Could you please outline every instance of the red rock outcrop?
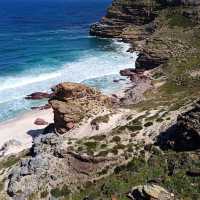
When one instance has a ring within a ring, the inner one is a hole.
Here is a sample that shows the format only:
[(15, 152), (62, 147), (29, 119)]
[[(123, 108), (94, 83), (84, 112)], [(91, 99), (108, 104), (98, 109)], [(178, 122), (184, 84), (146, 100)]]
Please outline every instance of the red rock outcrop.
[(40, 118), (37, 118), (34, 123), (34, 124), (39, 126), (44, 125), (48, 125), (48, 121), (47, 123), (44, 119)]
[(29, 95), (26, 96), (25, 99), (38, 100), (43, 99), (50, 98), (52, 94), (51, 94), (44, 92), (36, 92), (34, 93), (33, 93)]
[(94, 89), (78, 83), (73, 83), (65, 82), (67, 83), (62, 83), (58, 85), (53, 88), (54, 95), (49, 102), (53, 108), (54, 114), (55, 129), (59, 134), (63, 134), (75, 127), (79, 123), (85, 118), (88, 118), (102, 111), (107, 108), (109, 108), (112, 106), (112, 102), (111, 98), (101, 94), (100, 92)]

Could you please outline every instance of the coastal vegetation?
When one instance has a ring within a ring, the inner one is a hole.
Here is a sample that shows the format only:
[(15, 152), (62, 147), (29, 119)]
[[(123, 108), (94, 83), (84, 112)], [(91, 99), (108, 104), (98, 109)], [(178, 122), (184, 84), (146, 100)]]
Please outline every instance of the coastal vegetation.
[[(136, 200), (156, 199), (160, 200), (169, 199), (196, 200), (200, 199), (200, 161), (199, 157), (200, 129), (200, 104), (198, 100), (200, 96), (200, 71), (199, 14), (195, 9), (200, 6), (195, 0), (192, 4), (182, 1), (157, 1), (145, 1), (116, 0), (108, 10), (107, 15), (98, 23), (91, 27), (91, 34), (103, 37), (119, 37), (132, 44), (133, 51), (140, 51), (136, 64), (136, 69), (128, 69), (120, 72), (122, 76), (127, 76), (133, 85), (125, 91), (124, 97), (111, 98), (92, 88), (76, 83), (64, 83), (56, 85), (53, 89), (49, 102), (54, 112), (54, 124), (45, 129), (44, 133), (38, 136), (29, 152), (29, 156), (19, 157), (11, 156), (0, 162), (0, 168), (2, 172), (2, 182), (0, 186), (1, 193), (14, 197), (25, 197), (29, 199), (46, 199), (50, 197), (62, 200), (68, 199), (77, 200), (125, 200), (130, 193), (133, 187), (137, 191)], [(164, 191), (168, 198), (160, 198), (160, 194)], [(4, 191), (4, 179), (8, 182), (6, 191)]]

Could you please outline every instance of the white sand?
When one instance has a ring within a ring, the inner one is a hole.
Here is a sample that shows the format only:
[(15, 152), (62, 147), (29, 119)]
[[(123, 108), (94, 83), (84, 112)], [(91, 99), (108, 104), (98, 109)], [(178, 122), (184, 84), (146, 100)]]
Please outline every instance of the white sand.
[(47, 109), (49, 110), (35, 111), (31, 111), (15, 119), (7, 121), (7, 122), (0, 123), (0, 148), (7, 142), (11, 140), (14, 140), (20, 143), (17, 145), (11, 145), (9, 149), (7, 150), (5, 154), (7, 155), (12, 153), (16, 153), (21, 151), (27, 148), (31, 147), (32, 143), (34, 137), (41, 133), (41, 131), (47, 126), (39, 126), (34, 124), (34, 122), (37, 118), (41, 118), (50, 123), (54, 122), (53, 121), (53, 114), (52, 109)]

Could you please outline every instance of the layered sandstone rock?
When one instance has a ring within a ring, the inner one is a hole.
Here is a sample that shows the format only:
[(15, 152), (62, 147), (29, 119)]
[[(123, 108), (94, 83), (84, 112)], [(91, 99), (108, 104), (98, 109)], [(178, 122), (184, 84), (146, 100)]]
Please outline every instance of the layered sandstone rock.
[(188, 132), (190, 132), (200, 137), (200, 101), (199, 101), (195, 104), (194, 108), (187, 112), (181, 115), (180, 114), (177, 120), (178, 124), (178, 126)]
[(175, 198), (174, 194), (171, 193), (167, 191), (167, 190), (160, 186), (155, 184), (149, 184), (151, 183), (144, 185), (140, 185), (132, 188), (132, 190), (128, 195), (129, 198), (133, 200), (150, 200), (148, 199), (157, 200), (175, 200)]
[(33, 100), (37, 100), (50, 98), (52, 94), (51, 94), (44, 92), (36, 92), (34, 93), (33, 93), (29, 95), (26, 96), (25, 99), (30, 100), (28, 99)]
[[(105, 17), (103, 17), (101, 21), (91, 26), (90, 34), (102, 37), (111, 38), (121, 38), (125, 41), (130, 42), (133, 46), (133, 50), (140, 52), (136, 62), (136, 68), (148, 70), (159, 66), (167, 62), (170, 57), (174, 57), (178, 54), (181, 54), (189, 49), (183, 48), (186, 44), (182, 45), (180, 41), (171, 41), (170, 38), (160, 37), (160, 32), (165, 33), (165, 28), (162, 21), (159, 21), (160, 14), (165, 10), (169, 10), (169, 17), (173, 15), (173, 20), (177, 23), (184, 21), (188, 21), (185, 23), (192, 23), (197, 24), (200, 20), (200, 0), (153, 0), (147, 1), (125, 0), (127, 1), (119, 0), (114, 0)], [(178, 7), (182, 6), (181, 9), (177, 9), (177, 13), (170, 12)], [(176, 47), (174, 47), (174, 43), (177, 43)]]
[(153, 1), (149, 3), (145, 1), (129, 1), (131, 0), (125, 1), (116, 0), (112, 2), (112, 6), (109, 8), (106, 16), (102, 18), (100, 22), (95, 24), (91, 26), (90, 34), (93, 35), (104, 37), (122, 37), (122, 35), (127, 35), (128, 33), (128, 29), (131, 29), (131, 27), (134, 27), (136, 35), (139, 31), (141, 34), (141, 30), (138, 29), (136, 32), (136, 30), (138, 26), (147, 24), (151, 22), (155, 19), (156, 15), (156, 10)]
[(98, 174), (103, 170), (110, 168), (114, 168), (114, 166), (120, 162), (118, 158), (110, 158), (100, 157), (96, 158), (92, 156), (84, 155), (77, 154), (69, 149), (64, 140), (63, 136), (52, 133), (48, 133), (50, 134), (41, 135), (34, 139), (33, 145), (29, 155), (32, 155), (29, 157), (27, 157), (21, 160), (19, 165), (15, 166), (10, 173), (8, 179), (7, 191), (10, 197), (9, 199), (13, 199), (15, 200), (19, 199), (23, 200), (27, 199), (31, 199), (31, 196), (35, 194), (40, 196), (34, 196), (34, 199), (41, 199), (40, 192), (47, 191), (47, 197), (44, 199), (56, 199), (50, 192), (52, 188), (61, 188), (65, 186), (71, 191), (76, 190), (90, 180), (90, 182), (98, 178)]
[(152, 89), (152, 83), (150, 77), (149, 77), (146, 75), (145, 75), (143, 70), (141, 70), (129, 68), (130, 69), (125, 69), (120, 71), (120, 74), (129, 78), (132, 83), (132, 85), (128, 88), (125, 91), (125, 92), (124, 96), (120, 99), (120, 103), (123, 105), (130, 105), (135, 104), (143, 100), (144, 100), (144, 93), (148, 90)]
[(50, 99), (49, 103), (50, 103), (54, 111), (54, 117), (55, 127), (56, 131), (60, 134), (63, 134), (73, 128), (84, 119), (86, 119), (92, 116), (101, 112), (105, 109), (110, 107), (112, 104), (111, 99), (104, 95), (103, 95), (98, 91), (94, 89), (81, 84), (75, 83), (71, 83), (67, 82), (69, 83), (63, 83), (58, 85), (53, 88), (54, 96)]
[(200, 149), (200, 102), (198, 101), (192, 109), (190, 108), (187, 112), (180, 114), (177, 118), (177, 123), (171, 127), (165, 132), (161, 134), (158, 138), (158, 143), (161, 147), (166, 148), (170, 148), (181, 151), (192, 150)]
[(199, 149), (200, 147), (200, 102), (197, 102), (195, 106), (190, 110), (189, 111), (178, 116), (177, 121), (178, 134), (176, 136), (175, 140), (175, 144), (180, 148)]

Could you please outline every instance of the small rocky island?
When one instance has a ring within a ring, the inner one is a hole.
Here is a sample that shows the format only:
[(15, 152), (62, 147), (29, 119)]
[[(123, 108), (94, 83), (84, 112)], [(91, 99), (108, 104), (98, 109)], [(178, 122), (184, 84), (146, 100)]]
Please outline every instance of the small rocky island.
[(52, 107), (54, 114), (54, 123), (48, 125), (34, 140), (31, 148), (23, 151), (16, 155), (2, 157), (0, 161), (0, 199), (5, 200), (9, 199), (18, 200), (53, 199), (64, 200), (68, 199), (77, 200), (120, 200), (124, 199), (139, 200), (200, 200), (200, 156), (199, 152), (200, 146), (200, 95), (199, 91), (200, 85), (200, 33), (200, 0), (195, 0), (114, 0), (112, 4), (108, 9), (106, 16), (99, 22), (91, 26), (90, 35), (107, 38), (115, 38), (131, 44), (130, 52), (139, 52), (135, 69), (124, 69), (119, 73), (131, 82), (122, 94), (115, 94), (109, 97), (94, 89), (79, 83), (60, 83), (52, 89), (52, 94), (44, 97), (49, 99), (48, 106)]

